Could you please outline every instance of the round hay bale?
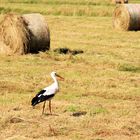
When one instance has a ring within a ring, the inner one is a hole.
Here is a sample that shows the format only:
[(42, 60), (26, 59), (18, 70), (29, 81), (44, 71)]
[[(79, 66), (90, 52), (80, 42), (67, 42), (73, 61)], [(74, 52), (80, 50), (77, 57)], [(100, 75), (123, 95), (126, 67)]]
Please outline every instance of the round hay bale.
[(128, 0), (113, 0), (113, 3), (117, 4), (121, 4), (128, 3)]
[(1, 15), (0, 18), (0, 49), (0, 53), (7, 54), (26, 54), (28, 51), (28, 46), (27, 48), (29, 38), (28, 29), (25, 22), (24, 21), (22, 17), (16, 14), (9, 13), (11, 14)]
[(9, 55), (11, 54), (11, 50), (10, 50), (9, 46), (8, 46), (5, 44), (3, 44), (5, 43), (0, 41), (0, 54), (4, 54)]
[(50, 49), (50, 34), (49, 27), (48, 27), (46, 19), (42, 15), (37, 13), (32, 13), (34, 14), (26, 14), (22, 15), (23, 18), (27, 24), (28, 30), (29, 28), (30, 37), (30, 41), (29, 46), (31, 54), (32, 53), (38, 53), (40, 51), (45, 51)]
[(114, 28), (124, 30), (140, 30), (140, 4), (121, 4), (123, 5), (118, 5), (114, 11), (113, 20), (113, 24)]

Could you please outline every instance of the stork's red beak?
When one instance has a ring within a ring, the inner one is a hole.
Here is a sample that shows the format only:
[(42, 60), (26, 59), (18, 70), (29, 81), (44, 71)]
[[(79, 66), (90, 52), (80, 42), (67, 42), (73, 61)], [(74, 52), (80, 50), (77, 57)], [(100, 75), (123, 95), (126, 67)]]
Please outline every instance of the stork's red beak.
[(57, 74), (56, 75), (59, 79), (64, 81), (64, 78)]
[(55, 75), (60, 79), (64, 81), (64, 78), (57, 74)]

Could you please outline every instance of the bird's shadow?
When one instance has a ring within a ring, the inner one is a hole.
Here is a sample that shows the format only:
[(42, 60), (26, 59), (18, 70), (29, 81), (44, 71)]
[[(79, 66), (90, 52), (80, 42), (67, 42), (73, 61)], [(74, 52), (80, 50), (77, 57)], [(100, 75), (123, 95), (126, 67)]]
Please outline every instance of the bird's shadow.
[(42, 114), (42, 116), (58, 116), (60, 115), (56, 114), (55, 114), (46, 113)]

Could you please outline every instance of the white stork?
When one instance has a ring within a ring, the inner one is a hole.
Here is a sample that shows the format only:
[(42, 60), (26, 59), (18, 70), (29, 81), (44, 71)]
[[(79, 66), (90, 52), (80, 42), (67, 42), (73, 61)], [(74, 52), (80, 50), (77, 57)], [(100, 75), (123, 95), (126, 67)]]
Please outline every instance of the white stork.
[(49, 103), (49, 108), (50, 114), (52, 114), (51, 107), (51, 100), (59, 90), (59, 84), (57, 80), (56, 76), (63, 80), (65, 79), (59, 75), (55, 72), (51, 72), (51, 76), (54, 81), (55, 82), (50, 85), (51, 86), (46, 87), (39, 92), (38, 93), (32, 100), (31, 102), (32, 106), (34, 106), (44, 101), (43, 107), (42, 114), (44, 114), (45, 104), (48, 99)]

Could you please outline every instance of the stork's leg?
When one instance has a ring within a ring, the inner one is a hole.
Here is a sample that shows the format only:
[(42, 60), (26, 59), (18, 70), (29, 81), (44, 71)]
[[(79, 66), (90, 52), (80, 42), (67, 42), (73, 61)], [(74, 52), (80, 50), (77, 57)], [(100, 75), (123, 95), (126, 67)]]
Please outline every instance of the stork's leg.
[(51, 107), (51, 100), (49, 100), (49, 108), (50, 114), (52, 114)]
[(44, 112), (46, 101), (44, 101), (42, 113), (43, 116)]

